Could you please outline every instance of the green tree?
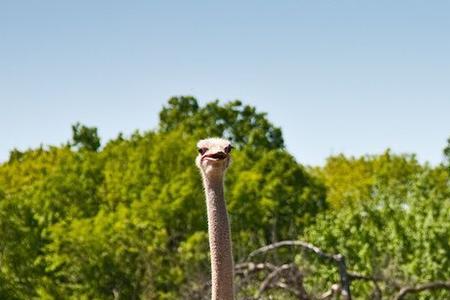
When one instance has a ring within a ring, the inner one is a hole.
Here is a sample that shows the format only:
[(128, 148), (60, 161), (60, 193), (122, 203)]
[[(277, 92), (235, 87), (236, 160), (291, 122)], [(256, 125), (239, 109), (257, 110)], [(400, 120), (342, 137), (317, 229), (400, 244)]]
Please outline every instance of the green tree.
[(97, 151), (101, 145), (99, 135), (98, 137), (97, 128), (93, 127), (88, 127), (79, 123), (74, 124), (76, 125), (72, 125), (72, 134), (73, 146), (77, 146), (81, 149), (85, 149), (91, 151)]
[(160, 114), (160, 120), (159, 127), (162, 132), (166, 132), (174, 129), (180, 127), (186, 132), (197, 132), (200, 137), (213, 136), (220, 136), (230, 139), (238, 148), (245, 145), (260, 149), (280, 149), (284, 148), (284, 142), (280, 128), (274, 126), (269, 121), (265, 113), (257, 112), (255, 107), (247, 105), (243, 105), (241, 101), (236, 100), (221, 105), (218, 100), (208, 103), (203, 107), (199, 107), (197, 100), (192, 97), (174, 97), (169, 100), (168, 105), (163, 108)]
[(403, 197), (408, 193), (409, 185), (424, 168), (419, 163), (414, 155), (395, 155), (389, 149), (381, 155), (364, 156), (359, 158), (351, 157), (350, 158), (340, 155), (329, 157), (326, 164), (323, 168), (316, 168), (314, 171), (320, 179), (324, 182), (327, 189), (327, 199), (331, 206), (337, 208), (347, 206), (351, 206), (360, 201), (368, 202), (377, 195), (379, 187), (392, 187), (392, 192), (399, 197)]
[(450, 137), (447, 141), (447, 144), (443, 151), (444, 156), (446, 160), (446, 163), (449, 171), (450, 173)]
[[(397, 157), (401, 164), (396, 163), (396, 168), (404, 168), (391, 173), (392, 178), (386, 179), (378, 173), (373, 174), (379, 180), (375, 182), (376, 192), (371, 195), (363, 194), (361, 200), (356, 199), (351, 206), (343, 205), (340, 209), (329, 211), (320, 215), (316, 223), (306, 229), (305, 235), (301, 237), (332, 253), (341, 253), (345, 255), (349, 267), (354, 271), (381, 278), (383, 296), (391, 296), (398, 290), (398, 286), (406, 286), (430, 281), (450, 278), (450, 250), (448, 242), (450, 238), (450, 203), (449, 176), (443, 167), (432, 168), (428, 166), (417, 168), (416, 162), (404, 157)], [(336, 271), (329, 269), (328, 265), (314, 265), (316, 276), (309, 277), (311, 287), (324, 286), (328, 282), (336, 281)], [(372, 287), (370, 283), (354, 282), (352, 287), (357, 298), (368, 298)], [(448, 292), (439, 291), (434, 293), (424, 293), (414, 299), (448, 299)], [(374, 156), (370, 161), (381, 162), (389, 165), (374, 170), (390, 170), (391, 160), (386, 160), (385, 154), (378, 157)], [(332, 181), (334, 185), (346, 186), (346, 181), (339, 185), (339, 178)], [(398, 174), (409, 174), (407, 178), (397, 178)], [(411, 166), (406, 161), (413, 164), (415, 172), (411, 174)], [(348, 184), (347, 189), (354, 189)]]
[[(194, 97), (173, 97), (160, 112), (160, 121), (157, 129), (125, 136), (121, 134), (101, 147), (96, 128), (77, 124), (73, 126), (73, 140), (70, 145), (42, 147), (25, 151), (12, 150), (9, 161), (0, 165), (0, 299), (110, 299), (116, 297), (127, 299), (201, 299), (208, 295), (209, 266), (208, 243), (204, 197), (199, 173), (194, 164), (197, 140), (209, 136), (222, 136), (231, 139), (237, 149), (233, 153), (233, 164), (226, 177), (226, 197), (230, 214), (235, 261), (239, 262), (253, 250), (266, 244), (285, 239), (305, 239), (328, 250), (345, 253), (350, 268), (368, 274), (383, 275), (387, 279), (382, 291), (389, 296), (395, 289), (393, 282), (412, 283), (449, 277), (449, 174), (444, 166), (434, 167), (422, 165), (411, 155), (396, 155), (388, 151), (384, 154), (353, 158), (342, 156), (331, 157), (323, 168), (305, 169), (285, 149), (281, 130), (269, 121), (266, 114), (238, 101), (223, 103), (215, 101), (200, 106)], [(334, 273), (310, 257), (307, 261), (302, 257), (301, 266), (305, 266), (305, 274), (316, 274), (305, 279), (309, 288), (325, 286), (336, 280)], [(354, 292), (358, 297), (367, 298), (369, 286), (355, 283)], [(282, 252), (277, 256), (280, 261), (293, 261), (295, 253)], [(445, 293), (432, 296), (446, 298)]]
[(160, 114), (160, 124), (157, 130), (142, 133), (136, 132), (129, 137), (121, 135), (107, 143), (102, 150), (96, 128), (77, 124), (73, 126), (73, 146), (49, 147), (12, 153), (9, 162), (0, 165), (0, 258), (1, 298), (12, 299), (42, 298), (107, 299), (114, 297), (126, 298), (175, 299), (196, 297), (208, 293), (204, 282), (209, 280), (208, 244), (204, 197), (199, 173), (194, 164), (197, 139), (215, 135), (225, 136), (233, 140), (238, 150), (234, 153), (234, 162), (227, 179), (227, 197), (230, 207), (237, 262), (251, 250), (264, 244), (299, 234), (318, 212), (325, 208), (324, 187), (302, 167), (284, 149), (281, 131), (268, 121), (265, 114), (238, 101), (222, 104), (216, 100), (201, 107), (193, 97), (171, 98)]

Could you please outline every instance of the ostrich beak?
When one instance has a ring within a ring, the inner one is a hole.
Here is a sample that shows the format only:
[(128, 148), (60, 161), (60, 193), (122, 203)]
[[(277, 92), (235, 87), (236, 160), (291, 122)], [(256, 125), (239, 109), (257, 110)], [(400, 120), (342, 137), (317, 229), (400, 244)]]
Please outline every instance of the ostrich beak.
[(228, 156), (225, 152), (221, 151), (218, 152), (210, 154), (205, 154), (207, 155), (202, 156), (202, 160), (204, 160), (204, 159), (216, 161), (226, 159)]

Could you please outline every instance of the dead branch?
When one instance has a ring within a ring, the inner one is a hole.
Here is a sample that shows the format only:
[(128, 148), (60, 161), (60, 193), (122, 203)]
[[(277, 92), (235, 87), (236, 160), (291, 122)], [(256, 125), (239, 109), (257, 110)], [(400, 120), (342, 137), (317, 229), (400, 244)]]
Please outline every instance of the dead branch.
[[(252, 252), (247, 256), (246, 261), (254, 257), (285, 246), (298, 246), (323, 258), (336, 264), (338, 268), (340, 279), (340, 284), (333, 284), (330, 290), (322, 294), (318, 299), (331, 299), (331, 297), (342, 297), (346, 300), (351, 300), (350, 287), (352, 281), (357, 280), (369, 281), (373, 283), (374, 287), (372, 295), (372, 299), (382, 299), (382, 294), (381, 289), (378, 284), (381, 281), (385, 281), (385, 279), (375, 276), (369, 276), (353, 272), (347, 270), (345, 258), (342, 254), (330, 254), (323, 251), (319, 248), (309, 243), (296, 240), (288, 240), (274, 243), (260, 248)], [(285, 264), (278, 267), (269, 263), (261, 263), (246, 262), (236, 265), (236, 274), (246, 276), (249, 272), (271, 271), (261, 284), (255, 299), (259, 299), (260, 295), (266, 290), (273, 287), (284, 289), (294, 294), (300, 299), (309, 299), (307, 294), (303, 286), (303, 277), (296, 264)], [(450, 290), (450, 281), (436, 281), (415, 286), (403, 287), (392, 300), (401, 300), (408, 294), (419, 293), (426, 290), (432, 290), (443, 289)], [(295, 275), (285, 273), (291, 271)]]
[[(240, 263), (235, 265), (235, 273), (236, 277), (240, 277), (241, 279), (240, 281), (236, 282), (236, 287), (239, 291), (240, 287), (241, 286), (247, 284), (251, 279), (250, 280), (251, 274), (253, 274), (263, 272), (271, 272), (273, 271), (278, 267), (270, 263), (265, 262), (261, 263), (247, 262), (243, 262), (245, 263)], [(253, 297), (250, 299), (254, 299)]]
[(238, 275), (242, 275), (246, 276), (248, 273), (266, 270), (274, 271), (277, 267), (274, 265), (266, 262), (262, 263), (244, 262), (245, 263), (240, 263), (235, 265), (235, 274)]
[(342, 292), (341, 293), (344, 299), (347, 300), (351, 300), (350, 286), (351, 282), (348, 274), (344, 255), (338, 254), (334, 256), (337, 264), (338, 265), (338, 269), (341, 281)]
[(269, 273), (261, 284), (258, 291), (252, 299), (260, 299), (262, 294), (266, 291), (274, 287), (283, 289), (295, 295), (298, 299), (305, 300), (309, 299), (309, 298), (303, 285), (303, 275), (296, 265), (293, 263), (276, 266), (270, 263), (263, 263), (243, 262), (235, 265), (235, 274), (245, 279), (252, 273), (265, 272), (269, 272)]
[(321, 300), (326, 300), (330, 299), (334, 296), (336, 298), (338, 298), (340, 295), (342, 290), (339, 284), (336, 283), (331, 286), (330, 290), (322, 294), (318, 299)]
[(287, 284), (282, 282), (277, 282), (275, 286), (281, 289), (283, 289), (295, 295), (297, 298), (302, 299), (310, 299), (308, 298), (298, 290), (291, 287)]
[(348, 275), (344, 256), (340, 254), (330, 254), (323, 251), (319, 248), (309, 243), (303, 241), (295, 240), (287, 240), (271, 244), (260, 248), (252, 252), (248, 255), (247, 260), (257, 255), (259, 255), (284, 246), (297, 246), (314, 253), (321, 257), (326, 259), (332, 261), (337, 264), (341, 281), (342, 290), (342, 294), (346, 300), (351, 300), (350, 284), (350, 280)]
[(255, 298), (259, 298), (262, 293), (266, 290), (271, 287), (272, 284), (274, 280), (279, 281), (279, 277), (283, 271), (290, 269), (292, 266), (292, 264), (284, 264), (277, 268), (268, 275), (261, 284), (259, 290), (256, 295)]
[[(255, 294), (255, 299), (259, 299), (262, 293), (269, 289), (273, 287), (278, 287), (286, 290), (296, 295), (298, 299), (303, 300), (307, 300), (309, 298), (303, 285), (303, 277), (300, 271), (297, 266), (293, 263), (289, 264), (285, 264), (278, 267), (269, 274), (261, 284), (259, 289), (256, 295)], [(288, 283), (283, 282), (282, 279), (285, 279)]]
[(435, 281), (437, 282), (433, 282), (422, 284), (417, 286), (409, 287), (403, 287), (395, 297), (394, 300), (400, 300), (404, 298), (407, 294), (412, 293), (419, 293), (423, 291), (428, 290), (445, 289), (450, 290), (450, 281), (444, 282), (446, 281)]
[(304, 249), (315, 253), (321, 257), (335, 261), (335, 255), (329, 254), (324, 252), (319, 248), (309, 243), (301, 241), (295, 240), (285, 240), (287, 241), (282, 241), (267, 245), (256, 250), (252, 252), (248, 255), (247, 260), (255, 256), (281, 247), (288, 246), (298, 246)]
[(348, 271), (348, 275), (351, 281), (356, 280), (371, 281), (375, 282), (382, 281), (382, 278), (380, 277), (370, 276), (354, 272), (350, 271)]

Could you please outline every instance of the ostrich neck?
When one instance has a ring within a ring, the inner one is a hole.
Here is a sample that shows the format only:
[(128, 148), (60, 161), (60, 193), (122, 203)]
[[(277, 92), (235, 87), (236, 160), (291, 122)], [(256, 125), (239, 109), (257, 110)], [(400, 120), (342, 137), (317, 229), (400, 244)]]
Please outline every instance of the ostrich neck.
[(234, 270), (230, 234), (230, 230), (224, 197), (223, 186), (223, 176), (217, 176), (208, 178), (204, 175), (203, 181), (206, 197), (210, 251), (211, 255), (212, 289), (212, 300), (234, 300), (233, 276)]

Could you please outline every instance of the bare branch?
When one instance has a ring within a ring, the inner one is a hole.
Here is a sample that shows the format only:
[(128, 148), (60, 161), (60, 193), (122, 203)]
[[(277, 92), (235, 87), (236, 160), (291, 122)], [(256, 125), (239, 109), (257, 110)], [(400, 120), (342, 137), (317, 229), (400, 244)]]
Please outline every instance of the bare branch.
[(255, 297), (255, 298), (259, 298), (262, 293), (267, 289), (270, 287), (273, 282), (273, 281), (278, 280), (278, 278), (282, 272), (291, 268), (292, 268), (292, 264), (284, 264), (277, 268), (269, 274), (261, 284), (258, 292)]
[[(264, 262), (265, 263), (243, 262), (245, 263), (240, 263), (235, 265), (235, 274), (236, 276), (241, 278), (241, 281), (236, 282), (236, 286), (237, 290), (239, 290), (241, 285), (242, 286), (250, 282), (251, 278), (251, 274), (253, 274), (261, 272), (271, 272), (277, 269), (277, 266), (274, 265), (270, 263)], [(252, 296), (251, 298), (247, 298), (250, 299), (254, 299)]]
[(275, 287), (283, 289), (295, 295), (298, 299), (305, 300), (310, 299), (303, 285), (303, 275), (294, 263), (286, 264), (278, 266), (268, 263), (259, 263), (248, 262), (235, 265), (235, 269), (236, 275), (247, 278), (250, 273), (255, 272), (260, 272), (269, 271), (269, 273), (261, 284), (259, 289), (253, 299), (260, 299), (263, 292)]
[(446, 281), (435, 281), (437, 282), (433, 282), (427, 283), (413, 287), (403, 287), (395, 297), (394, 300), (400, 300), (404, 298), (408, 293), (419, 293), (423, 291), (428, 290), (445, 289), (450, 290), (450, 281), (444, 282)]
[(382, 281), (382, 278), (378, 277), (370, 276), (354, 272), (350, 271), (347, 272), (350, 279), (351, 281), (355, 280), (372, 281)]
[(336, 261), (336, 255), (329, 254), (324, 252), (319, 248), (309, 243), (301, 241), (295, 240), (285, 240), (287, 241), (282, 241), (271, 244), (260, 248), (252, 252), (248, 255), (247, 260), (255, 256), (281, 247), (288, 246), (298, 246), (304, 249), (315, 253), (324, 258)]
[[(382, 277), (365, 275), (353, 272), (347, 270), (345, 259), (344, 255), (326, 253), (319, 248), (309, 243), (296, 240), (286, 240), (267, 245), (256, 250), (250, 253), (246, 259), (247, 262), (254, 257), (285, 246), (297, 246), (307, 251), (312, 252), (325, 259), (336, 264), (338, 268), (340, 279), (340, 284), (333, 284), (330, 290), (322, 294), (318, 299), (329, 299), (334, 296), (341, 297), (347, 300), (351, 300), (350, 287), (352, 281), (356, 280), (369, 281), (373, 283), (374, 287), (371, 298), (376, 299), (382, 299), (382, 293), (378, 282), (386, 282)], [(241, 274), (245, 277), (250, 272), (271, 271), (261, 284), (256, 296), (257, 300), (263, 292), (268, 289), (274, 287), (282, 288), (294, 294), (301, 299), (309, 299), (305, 291), (303, 285), (303, 277), (296, 264), (287, 264), (277, 267), (269, 263), (259, 263), (245, 262), (240, 264), (236, 265), (236, 274)], [(403, 299), (408, 294), (419, 293), (426, 290), (432, 290), (443, 289), (450, 290), (450, 281), (437, 281), (414, 286), (401, 288), (397, 295), (392, 299), (397, 300)], [(289, 271), (293, 271), (293, 274), (285, 274)]]
[(247, 260), (257, 255), (259, 255), (284, 246), (298, 246), (306, 250), (314, 253), (321, 257), (334, 262), (337, 264), (341, 281), (342, 290), (342, 294), (346, 300), (351, 300), (350, 284), (350, 280), (347, 272), (345, 260), (344, 256), (340, 254), (332, 254), (326, 253), (319, 248), (309, 243), (303, 241), (295, 240), (287, 240), (271, 244), (260, 248), (252, 252), (248, 255)]
[(335, 254), (335, 259), (338, 265), (338, 269), (341, 281), (342, 290), (342, 294), (345, 300), (351, 300), (350, 286), (351, 282), (349, 278), (346, 265), (345, 258), (342, 254), (338, 254), (336, 256)]
[(335, 296), (339, 296), (341, 293), (341, 288), (339, 284), (336, 283), (331, 286), (330, 290), (322, 294), (318, 299), (320, 300), (324, 300), (331, 299), (331, 297)]
[(287, 284), (282, 282), (278, 282), (277, 284), (276, 282), (276, 287), (283, 289), (295, 295), (300, 299), (307, 299), (309, 298), (305, 298), (301, 292), (296, 289), (294, 289)]
[(254, 272), (266, 270), (272, 271), (278, 268), (274, 265), (266, 262), (262, 263), (244, 262), (245, 263), (240, 263), (235, 265), (235, 274), (237, 275), (241, 275), (239, 274), (245, 275), (251, 272)]

